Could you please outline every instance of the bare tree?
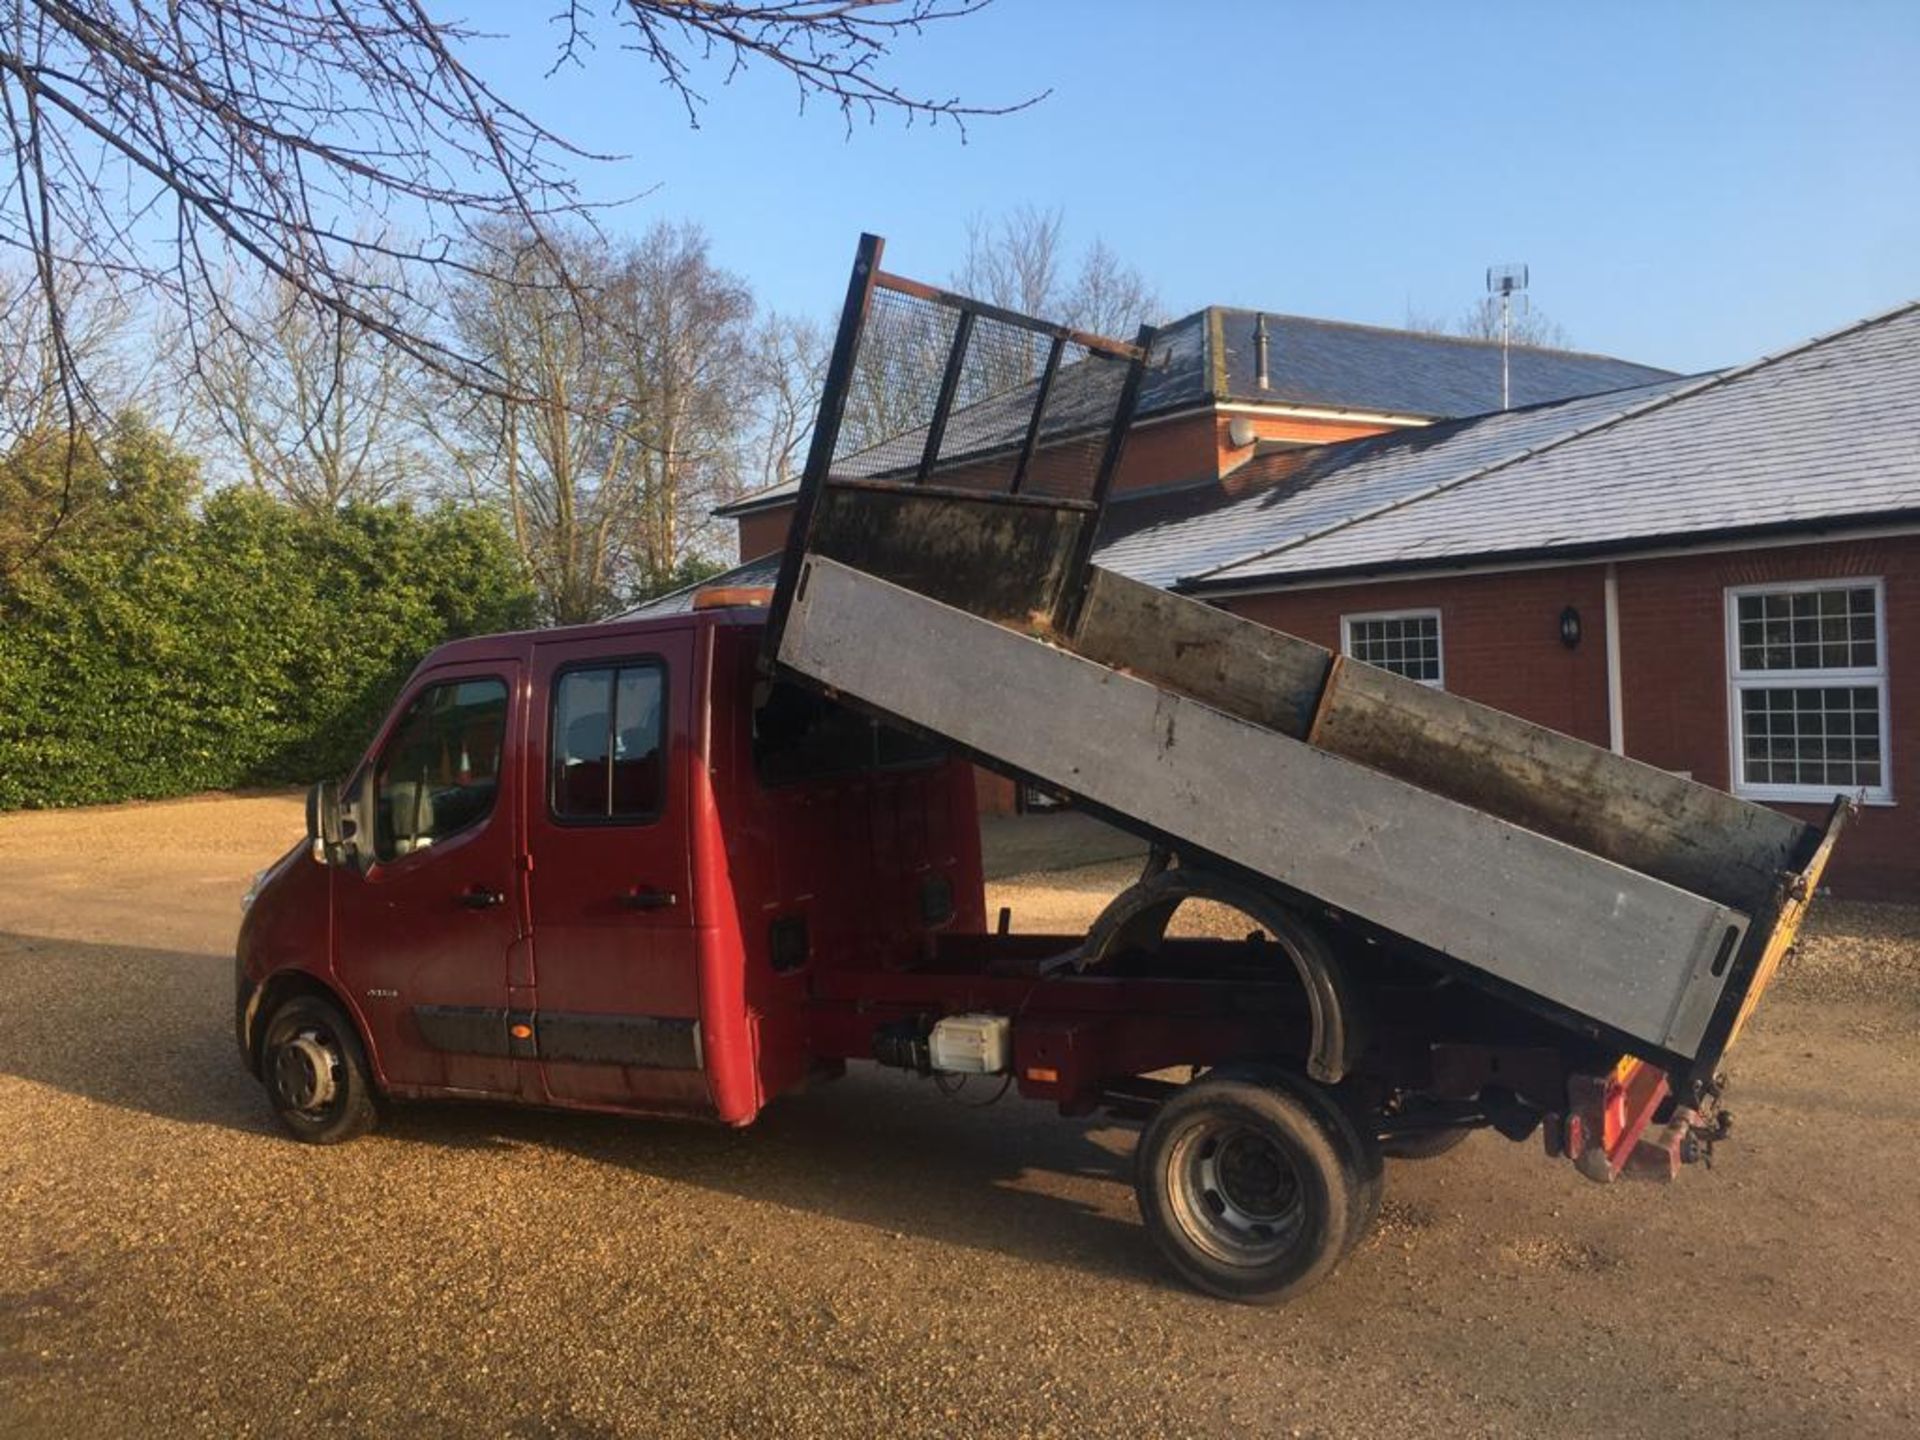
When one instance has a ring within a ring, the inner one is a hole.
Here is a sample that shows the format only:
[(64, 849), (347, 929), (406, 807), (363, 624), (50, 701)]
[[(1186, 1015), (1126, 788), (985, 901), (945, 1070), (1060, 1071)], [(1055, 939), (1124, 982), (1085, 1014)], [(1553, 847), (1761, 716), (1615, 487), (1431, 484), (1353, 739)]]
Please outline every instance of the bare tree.
[(708, 536), (710, 509), (735, 492), (760, 378), (751, 343), (754, 303), (745, 282), (712, 264), (708, 237), (697, 226), (658, 224), (621, 260), (610, 296), (615, 306), (610, 327), (623, 388), (617, 426), (631, 441), (626, 453), (640, 510), (631, 545), (631, 591), (651, 594), (671, 577)]
[(1052, 319), (1064, 319), (1055, 313), (1062, 299), (1061, 260), (1064, 221), (1061, 210), (1022, 205), (994, 220), (976, 216), (969, 221), (966, 253), (953, 279), (956, 290), (978, 299), (1026, 314)]
[[(427, 302), (447, 274), (484, 284), (521, 275), (518, 240), (503, 250), (493, 243), (501, 234), (541, 236), (556, 223), (588, 213), (575, 171), (588, 156), (493, 84), (473, 60), (473, 29), (435, 14), (420, 0), (15, 0), (0, 23), (0, 117), (11, 143), (12, 176), (0, 208), (0, 244), (29, 257), (54, 357), (60, 402), (75, 428), (98, 413), (94, 376), (73, 336), (59, 278), (63, 266), (116, 280), (173, 309), (195, 348), (232, 323), (226, 283), (232, 266), (385, 341), (471, 390), (504, 397), (512, 382), (421, 320)], [(557, 68), (586, 68), (603, 37), (623, 64), (634, 54), (698, 116), (705, 76), (767, 66), (790, 79), (801, 102), (825, 101), (851, 122), (883, 113), (955, 123), (1028, 105), (980, 106), (905, 90), (885, 73), (890, 46), (904, 33), (973, 14), (985, 0), (747, 0), (707, 5), (678, 0), (612, 0), (603, 11), (567, 0), (556, 20)], [(563, 266), (543, 266), (534, 283), (567, 291), (573, 280)]]
[(419, 429), (412, 423), (420, 370), (404, 353), (305, 297), (278, 281), (228, 305), (234, 324), (207, 337), (182, 383), (199, 391), (201, 410), (212, 430), (237, 452), (250, 484), (312, 512), (329, 512), (350, 501), (379, 502), (415, 487), (428, 469)]
[[(1522, 299), (1514, 302), (1510, 319), (1510, 338), (1513, 344), (1550, 349), (1567, 349), (1572, 342), (1565, 328), (1529, 301)], [(1454, 333), (1470, 338), (1497, 340), (1502, 336), (1502, 318), (1499, 298), (1489, 295), (1482, 298), (1462, 313), (1454, 327)]]
[(1130, 340), (1140, 325), (1161, 319), (1163, 304), (1139, 271), (1122, 263), (1115, 252), (1097, 238), (1086, 252), (1065, 301), (1065, 313), (1071, 326), (1091, 333)]
[[(143, 437), (170, 429), (128, 419), (136, 410), (169, 418), (177, 412), (160, 380), (165, 343), (141, 330), (138, 311), (120, 292), (65, 265), (55, 275), (66, 330), (57, 340), (41, 303), (41, 279), (38, 273), (0, 270), (0, 472), (0, 590), (67, 530), (84, 528), (88, 512), (103, 501), (101, 458), (136, 427)], [(105, 420), (86, 435), (70, 426), (61, 383), (62, 350), (87, 364)]]
[[(10, 448), (61, 426), (64, 416), (60, 377), (60, 356), (41, 301), (41, 279), (35, 271), (0, 271), (0, 445)], [(117, 393), (121, 388), (113, 339), (126, 320), (126, 309), (112, 294), (88, 293), (74, 269), (62, 266), (54, 279), (66, 321), (66, 347), (85, 356), (96, 373), (111, 367), (115, 373), (111, 381), (103, 377), (103, 386)]]
[[(1498, 341), (1501, 335), (1500, 305), (1496, 297), (1486, 296), (1451, 322), (1437, 315), (1419, 310), (1409, 302), (1404, 313), (1403, 329), (1418, 333)], [(1564, 349), (1570, 347), (1571, 339), (1564, 327), (1528, 302), (1515, 304), (1511, 320), (1511, 339), (1514, 344), (1551, 349)]]
[(764, 318), (755, 341), (754, 371), (760, 400), (757, 481), (764, 486), (785, 484), (797, 477), (817, 411), (832, 341), (825, 327), (811, 318), (775, 313)]
[(1070, 279), (1067, 275), (1064, 218), (1062, 211), (1023, 205), (992, 222), (978, 217), (969, 222), (967, 251), (952, 280), (956, 289), (988, 302), (1097, 334), (1129, 339), (1139, 325), (1160, 319), (1162, 307), (1157, 294), (1138, 271), (1123, 263), (1115, 251), (1097, 237), (1082, 255)]
[[(470, 396), (455, 426), (436, 425), (462, 468), (469, 497), (501, 509), (551, 618), (565, 623), (597, 618), (631, 596), (656, 589), (707, 542), (707, 509), (734, 491), (756, 399), (751, 296), (739, 279), (711, 264), (706, 236), (695, 227), (660, 224), (638, 243), (620, 248), (589, 232), (523, 242), (518, 273), (507, 279), (472, 279), (454, 290), (450, 308), (461, 342), (486, 358), (512, 386), (509, 394)], [(563, 268), (573, 276), (571, 295), (557, 293), (542, 278)]]
[[(450, 453), (463, 460), (469, 498), (501, 509), (549, 618), (564, 624), (592, 619), (606, 612), (614, 598), (615, 572), (625, 559), (617, 543), (632, 527), (637, 506), (623, 475), (623, 438), (613, 428), (619, 402), (618, 373), (600, 339), (598, 300), (611, 280), (612, 262), (604, 241), (577, 235), (521, 238), (512, 268), (475, 274), (453, 289), (449, 301), (457, 339), (503, 378), (503, 394), (442, 389), (438, 403), (460, 407)], [(563, 272), (587, 303), (575, 304), (553, 280)], [(512, 242), (492, 235), (489, 245), (504, 252)]]

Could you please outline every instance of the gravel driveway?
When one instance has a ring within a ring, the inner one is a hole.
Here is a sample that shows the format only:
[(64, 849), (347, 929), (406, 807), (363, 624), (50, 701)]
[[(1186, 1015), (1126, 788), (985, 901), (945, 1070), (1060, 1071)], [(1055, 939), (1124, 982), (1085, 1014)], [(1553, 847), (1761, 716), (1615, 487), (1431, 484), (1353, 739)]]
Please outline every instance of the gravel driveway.
[[(1107, 1121), (1063, 1122), (1037, 1104), (968, 1110), (901, 1074), (866, 1073), (779, 1104), (751, 1131), (477, 1108), (417, 1107), (365, 1142), (321, 1152), (282, 1139), (232, 1052), (230, 948), (243, 884), (300, 831), (299, 801), (278, 795), (0, 818), (0, 1434), (815, 1435), (1916, 1435), (1920, 1426), (1920, 911), (1829, 905), (1735, 1057), (1733, 1142), (1674, 1187), (1592, 1186), (1524, 1147), (1482, 1135), (1440, 1161), (1392, 1167), (1383, 1224), (1331, 1283), (1283, 1311), (1239, 1309), (1192, 1294), (1166, 1278), (1139, 1227), (1126, 1177), (1133, 1133)], [(1129, 872), (1125, 865), (995, 884), (991, 899), (1030, 929), (1083, 920)]]

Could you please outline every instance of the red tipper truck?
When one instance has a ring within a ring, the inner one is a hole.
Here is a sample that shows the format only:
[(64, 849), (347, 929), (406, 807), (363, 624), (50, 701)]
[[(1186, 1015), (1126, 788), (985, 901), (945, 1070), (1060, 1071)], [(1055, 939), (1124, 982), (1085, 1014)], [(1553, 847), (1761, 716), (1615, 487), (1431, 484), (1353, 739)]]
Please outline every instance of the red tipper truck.
[[(746, 1124), (780, 1094), (860, 1060), (932, 1074), (993, 1075), (1072, 1116), (1104, 1110), (1142, 1120), (1135, 1185), (1148, 1231), (1185, 1279), (1234, 1300), (1280, 1301), (1323, 1277), (1366, 1232), (1380, 1203), (1383, 1155), (1433, 1155), (1478, 1126), (1529, 1139), (1594, 1179), (1671, 1173), (1716, 1138), (1722, 1061), (1793, 938), (1847, 810), (1818, 828), (1093, 566), (1094, 540), (1148, 357), (1149, 332), (1128, 344), (1087, 336), (884, 273), (868, 236), (854, 268), (779, 583), (769, 591), (708, 590), (682, 614), (459, 641), (426, 657), (352, 777), (310, 796), (309, 837), (255, 886), (238, 941), (237, 1024), (241, 1054), (296, 1137), (323, 1144), (365, 1133), (389, 1098), (469, 1097)], [(984, 912), (973, 763), (1052, 789), (1152, 842), (1154, 859), (1083, 935), (1000, 934)], [(1242, 938), (1185, 938), (1172, 918), (1186, 902), (1220, 903), (1246, 917)]]

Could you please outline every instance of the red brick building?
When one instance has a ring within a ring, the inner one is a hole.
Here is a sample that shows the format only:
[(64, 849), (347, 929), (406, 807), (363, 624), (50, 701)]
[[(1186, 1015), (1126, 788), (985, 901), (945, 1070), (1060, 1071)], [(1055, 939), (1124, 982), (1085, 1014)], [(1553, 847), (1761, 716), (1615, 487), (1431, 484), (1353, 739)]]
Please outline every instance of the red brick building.
[[(1920, 658), (1920, 306), (1916, 304), (1732, 371), (1688, 379), (1599, 357), (1516, 351), (1514, 409), (1499, 413), (1495, 348), (1214, 310), (1162, 332), (1097, 561), (1663, 767), (1810, 816), (1841, 792), (1859, 797), (1862, 811), (1830, 874), (1837, 891), (1882, 899), (1920, 897)], [(744, 559), (779, 548), (791, 499), (774, 492), (736, 504)]]

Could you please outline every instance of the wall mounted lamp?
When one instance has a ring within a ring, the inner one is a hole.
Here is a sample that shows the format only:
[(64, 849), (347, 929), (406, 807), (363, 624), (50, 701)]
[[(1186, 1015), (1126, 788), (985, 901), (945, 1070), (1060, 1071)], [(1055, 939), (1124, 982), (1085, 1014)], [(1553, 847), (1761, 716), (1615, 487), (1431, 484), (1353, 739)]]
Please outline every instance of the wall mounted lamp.
[(1582, 623), (1580, 614), (1574, 606), (1568, 605), (1561, 612), (1559, 618), (1559, 636), (1562, 644), (1571, 651), (1579, 645), (1582, 634)]

